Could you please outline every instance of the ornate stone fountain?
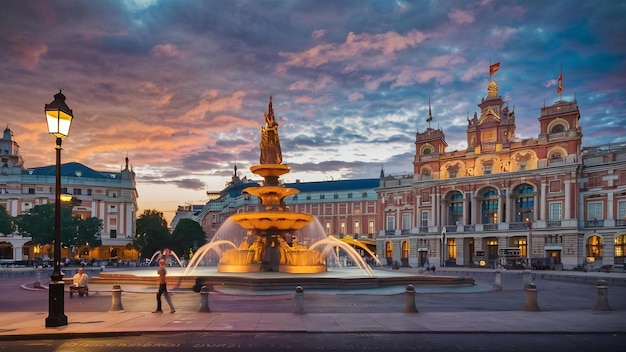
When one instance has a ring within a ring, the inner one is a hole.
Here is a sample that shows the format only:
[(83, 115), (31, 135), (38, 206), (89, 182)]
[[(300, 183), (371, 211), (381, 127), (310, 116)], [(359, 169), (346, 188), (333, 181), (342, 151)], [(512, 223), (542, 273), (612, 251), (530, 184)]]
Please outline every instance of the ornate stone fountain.
[(282, 164), (282, 156), (278, 132), (278, 125), (275, 120), (271, 96), (268, 111), (265, 115), (265, 125), (261, 130), (260, 155), (260, 165), (253, 166), (249, 169), (255, 174), (264, 178), (263, 186), (248, 188), (244, 191), (261, 199), (260, 211), (235, 214), (230, 217), (233, 221), (248, 231), (248, 237), (236, 248), (225, 250), (218, 265), (218, 272), (249, 272), (268, 271), (298, 273), (317, 273), (326, 271), (325, 261), (320, 251), (310, 249), (299, 243), (299, 238), (291, 234), (310, 223), (314, 218), (312, 214), (291, 212), (284, 202), (285, 197), (299, 193), (297, 189), (284, 187), (279, 181), (279, 177), (290, 172), (290, 167)]

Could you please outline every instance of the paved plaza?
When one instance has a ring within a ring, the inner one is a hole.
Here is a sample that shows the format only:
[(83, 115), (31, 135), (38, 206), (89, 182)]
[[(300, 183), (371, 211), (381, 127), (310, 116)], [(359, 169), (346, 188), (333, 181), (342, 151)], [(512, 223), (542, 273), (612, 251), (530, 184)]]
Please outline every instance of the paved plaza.
[[(538, 311), (528, 311), (529, 293), (524, 287), (528, 272), (510, 270), (501, 272), (500, 285), (496, 286), (496, 271), (485, 269), (451, 268), (439, 268), (436, 275), (449, 276), (467, 276), (476, 279), (476, 286), (461, 288), (417, 288), (414, 296), (401, 287), (371, 290), (335, 291), (306, 290), (306, 283), (302, 283), (304, 290), (302, 305), (296, 303), (295, 292), (250, 292), (227, 290), (211, 292), (207, 299), (210, 312), (199, 312), (204, 298), (200, 294), (191, 290), (171, 290), (177, 313), (162, 313), (157, 320), (154, 313), (156, 286), (123, 284), (119, 302), (115, 302), (111, 286), (90, 285), (90, 295), (86, 297), (65, 298), (65, 313), (68, 317), (68, 326), (46, 328), (48, 296), (43, 278), (43, 288), (34, 288), (34, 276), (2, 268), (2, 288), (5, 293), (0, 299), (0, 311), (3, 317), (0, 327), (0, 340), (33, 339), (63, 337), (100, 336), (155, 332), (222, 332), (227, 331), (250, 332), (338, 332), (433, 333), (474, 332), (497, 333), (626, 333), (626, 273), (613, 273), (560, 271), (532, 271), (530, 279), (536, 286), (536, 303)], [(604, 295), (610, 310), (598, 309), (599, 294)], [(600, 293), (596, 283), (602, 279), (606, 284)], [(417, 312), (404, 312), (414, 303)], [(401, 268), (408, 271), (416, 269)]]

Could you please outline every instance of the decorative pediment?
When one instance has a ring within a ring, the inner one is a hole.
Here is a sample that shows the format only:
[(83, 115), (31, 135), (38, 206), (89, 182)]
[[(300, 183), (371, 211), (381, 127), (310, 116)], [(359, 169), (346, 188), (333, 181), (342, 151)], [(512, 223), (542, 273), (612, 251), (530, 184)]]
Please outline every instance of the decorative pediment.
[(501, 118), (500, 117), (491, 106), (488, 106), (487, 108), (482, 111), (481, 116), (478, 123), (480, 125), (487, 122), (495, 122), (499, 123)]

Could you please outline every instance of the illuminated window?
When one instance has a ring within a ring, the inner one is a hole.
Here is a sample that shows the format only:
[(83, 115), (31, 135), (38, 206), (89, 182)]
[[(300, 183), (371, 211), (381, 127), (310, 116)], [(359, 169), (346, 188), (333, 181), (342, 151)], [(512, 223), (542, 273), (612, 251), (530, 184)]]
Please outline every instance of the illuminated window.
[(452, 260), (456, 260), (457, 250), (456, 243), (456, 239), (454, 238), (449, 238), (447, 239), (448, 253), (448, 258)]
[(401, 246), (402, 250), (401, 255), (402, 258), (408, 258), (409, 254), (409, 242), (407, 241), (403, 241)]
[(393, 246), (392, 242), (386, 242), (385, 248), (386, 258), (392, 258), (393, 256)]
[(463, 195), (459, 192), (454, 192), (450, 197), (448, 201), (449, 204), (448, 209), (448, 220), (447, 224), (454, 225), (462, 223), (463, 217)]
[(498, 205), (498, 192), (494, 189), (490, 189), (483, 194), (483, 199), (481, 208), (482, 210), (482, 224), (494, 224), (498, 221), (497, 217)]
[(587, 257), (590, 257), (598, 259), (603, 257), (603, 241), (601, 237), (599, 236), (590, 236), (587, 240)]

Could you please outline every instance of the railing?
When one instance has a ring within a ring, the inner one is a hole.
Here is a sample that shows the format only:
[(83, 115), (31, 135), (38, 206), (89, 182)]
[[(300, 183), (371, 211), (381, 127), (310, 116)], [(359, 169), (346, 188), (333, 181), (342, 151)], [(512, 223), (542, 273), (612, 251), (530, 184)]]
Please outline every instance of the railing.
[(547, 227), (550, 228), (560, 228), (561, 226), (561, 221), (559, 220), (553, 220), (551, 221), (547, 221)]
[(616, 220), (615, 223), (616, 226), (626, 226), (626, 220)]
[(525, 222), (517, 222), (513, 223), (509, 223), (509, 229), (512, 230), (528, 230), (529, 228), (528, 224)]
[(604, 220), (589, 220), (585, 221), (585, 228), (598, 227), (604, 227)]
[(395, 234), (395, 231), (393, 230), (386, 230), (385, 232), (385, 236), (391, 236)]
[(410, 235), (410, 229), (405, 229), (401, 230), (401, 235), (405, 236)]
[(475, 225), (464, 225), (464, 232), (474, 232), (475, 230)]
[(422, 233), (428, 233), (428, 226), (420, 226), (419, 228), (419, 232)]
[(457, 226), (455, 225), (447, 225), (445, 226), (446, 232), (451, 233), (453, 233), (457, 232)]
[(498, 224), (484, 224), (484, 231), (494, 231), (498, 230)]

